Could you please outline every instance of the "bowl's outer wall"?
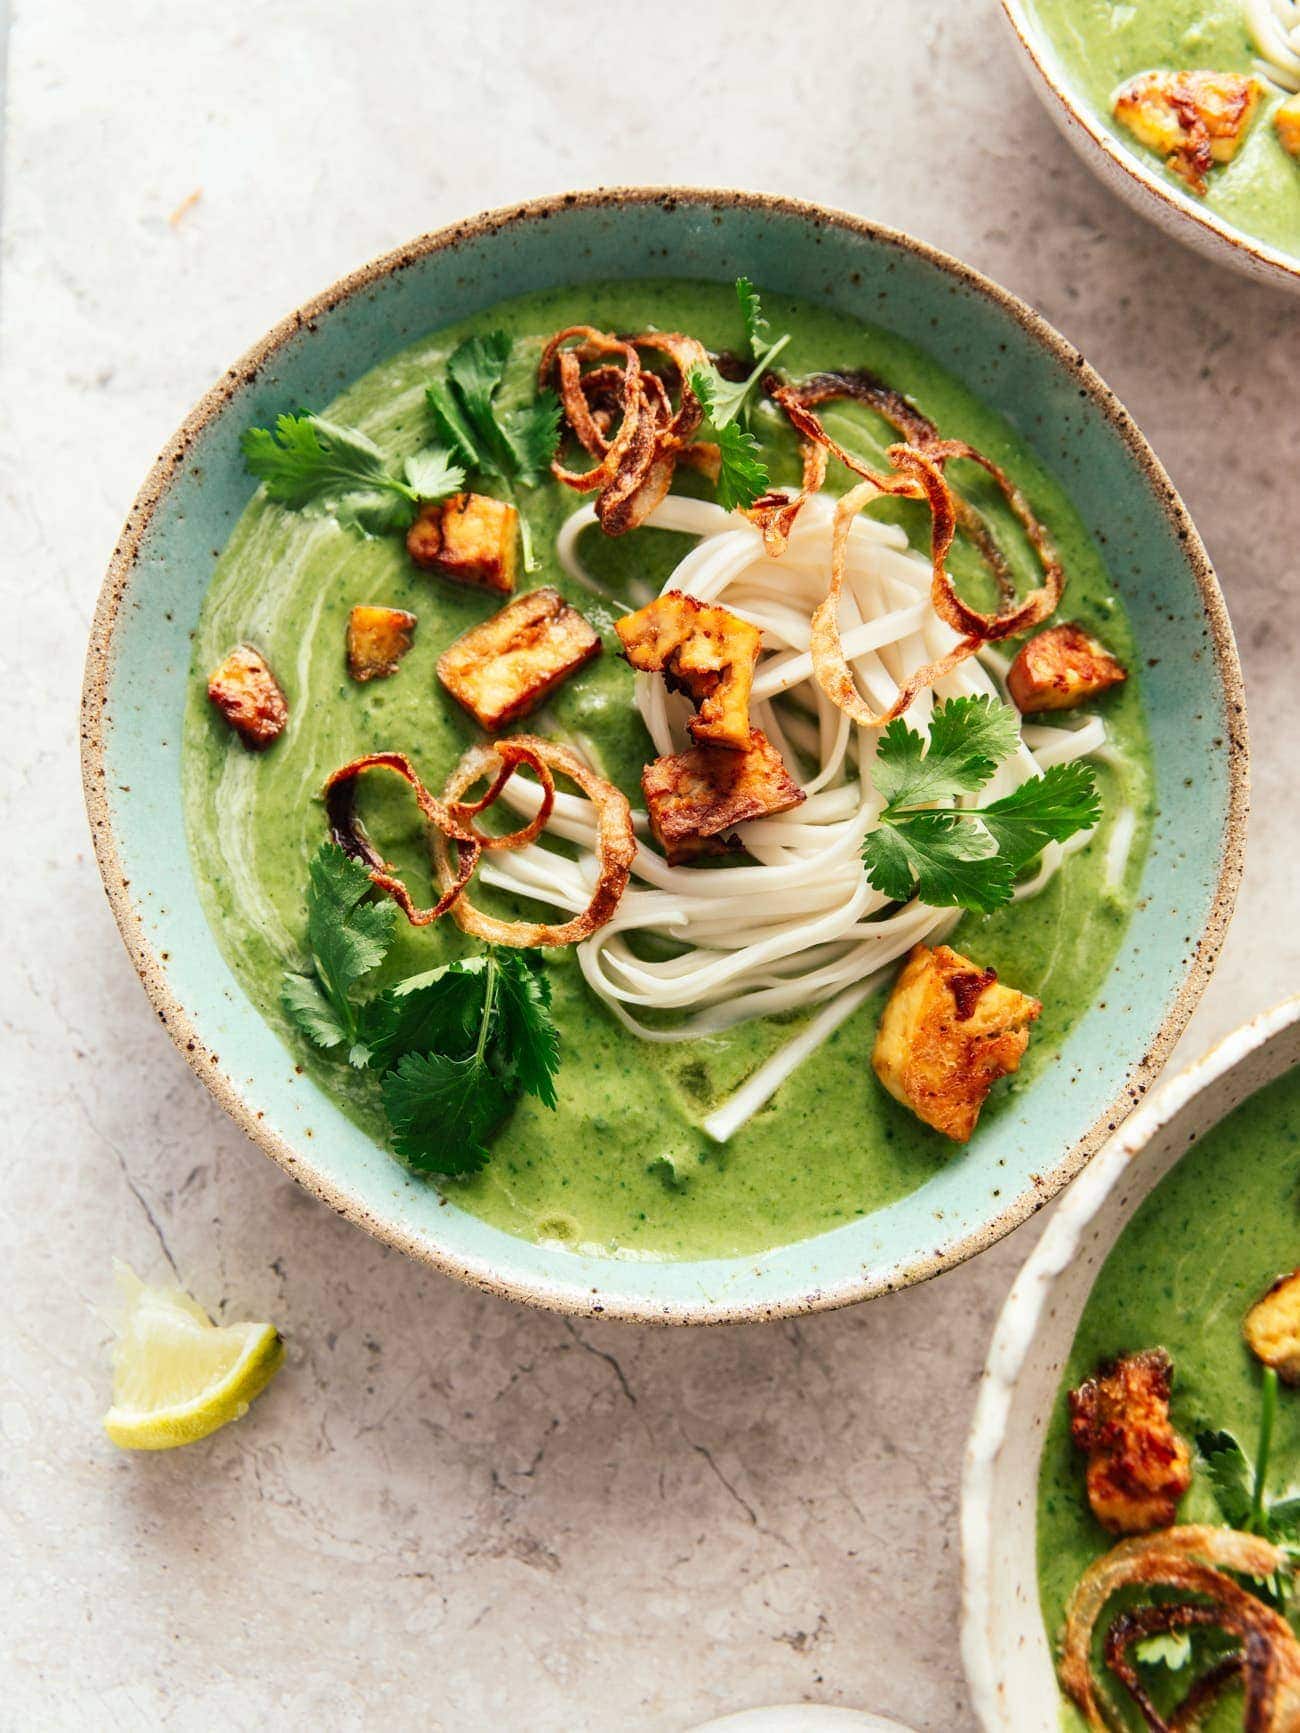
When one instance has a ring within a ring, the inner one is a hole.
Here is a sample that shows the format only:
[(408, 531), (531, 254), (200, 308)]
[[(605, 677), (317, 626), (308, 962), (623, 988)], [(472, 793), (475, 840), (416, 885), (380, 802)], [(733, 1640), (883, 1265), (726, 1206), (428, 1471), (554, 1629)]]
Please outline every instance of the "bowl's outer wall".
[[(397, 1245), (481, 1284), (547, 1304), (680, 1321), (757, 1316), (840, 1303), (917, 1279), (991, 1242), (1065, 1182), (1150, 1083), (1211, 970), (1236, 889), (1245, 794), (1244, 718), (1235, 648), (1205, 556), (1169, 485), (1125, 414), (1075, 354), (1008, 296), (902, 237), (779, 202), (726, 196), (590, 196), (446, 232), (291, 321), (195, 411), (169, 472), (146, 487), (123, 547), (145, 521), (135, 556), (117, 561), (102, 597), (88, 673), (88, 797), (103, 869), (125, 936), (162, 1017), (227, 1109), (313, 1191)], [(914, 1195), (859, 1223), (758, 1258), (661, 1265), (591, 1259), (510, 1238), (441, 1200), (434, 1188), (410, 1179), (305, 1078), (244, 996), (209, 931), (191, 873), (178, 792), (190, 637), (216, 557), (253, 490), (237, 449), (241, 431), (297, 404), (320, 404), (403, 344), (509, 296), (566, 282), (662, 274), (730, 281), (742, 270), (760, 283), (886, 326), (924, 347), (1010, 420), (1060, 479), (1100, 543), (1151, 663), (1140, 671), (1153, 739), (1159, 809), (1140, 905), (1104, 1000), (1077, 1025), (1050, 1076), (999, 1116), (994, 1128)], [(103, 763), (97, 762), (95, 714), (103, 704)]]
[(1052, 120), (1090, 169), (1133, 210), (1170, 236), (1208, 258), (1252, 278), (1300, 295), (1300, 261), (1222, 221), (1192, 195), (1168, 184), (1140, 154), (1112, 136), (1074, 94), (1054, 48), (1035, 27), (1022, 0), (1003, 0), (1003, 9), (1033, 87)]
[(1012, 1289), (998, 1326), (968, 1454), (963, 1516), (966, 1599), (963, 1647), (972, 1696), (986, 1733), (1022, 1733), (1027, 1726), (1056, 1727), (1060, 1700), (1039, 1601), (1036, 1550), (1037, 1483), (1041, 1453), (1062, 1372), (1091, 1289), (1115, 1242), (1142, 1201), (1196, 1140), (1262, 1087), (1300, 1063), (1300, 999), (1231, 1034), (1197, 1066), (1169, 1082), (1103, 1151), (1077, 1185)]

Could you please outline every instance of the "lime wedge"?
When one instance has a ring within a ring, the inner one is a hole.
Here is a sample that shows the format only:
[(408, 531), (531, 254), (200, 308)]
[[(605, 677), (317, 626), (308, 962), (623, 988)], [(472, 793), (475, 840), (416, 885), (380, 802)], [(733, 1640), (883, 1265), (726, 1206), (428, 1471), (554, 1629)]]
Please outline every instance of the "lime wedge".
[(194, 1442), (243, 1415), (281, 1365), (284, 1344), (275, 1328), (267, 1323), (243, 1323), (217, 1327), (193, 1299), (179, 1289), (148, 1288), (124, 1263), (116, 1262), (115, 1271), (126, 1312), (114, 1350), (114, 1402), (102, 1421), (111, 1442), (125, 1449), (160, 1450)]

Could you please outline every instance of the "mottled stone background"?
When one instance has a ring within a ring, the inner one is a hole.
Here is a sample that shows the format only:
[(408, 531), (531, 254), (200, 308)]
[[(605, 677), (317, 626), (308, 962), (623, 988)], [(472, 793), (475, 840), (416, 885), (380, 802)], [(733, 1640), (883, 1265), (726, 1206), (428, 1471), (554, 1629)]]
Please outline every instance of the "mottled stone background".
[[(891, 1711), (928, 1733), (971, 1728), (957, 1654), (959, 1460), (980, 1366), (1001, 1298), (1036, 1229), (923, 1290), (806, 1323), (689, 1334), (571, 1323), (478, 1296), (413, 1266), (313, 1204), (224, 1119), (160, 1033), (114, 931), (87, 846), (76, 765), (76, 704), (87, 623), (116, 530), (153, 455), (190, 403), (272, 320), (363, 258), (481, 207), (598, 182), (732, 183), (821, 199), (912, 230), (1006, 282), (1070, 334), (1127, 402), (1173, 472), (1217, 560), (1247, 662), (1253, 723), (1255, 809), (1247, 883), (1223, 962), (1179, 1058), (1294, 988), (1297, 975), (1294, 626), (1299, 304), (1202, 264), (1113, 203), (1058, 138), (1014, 64), (995, 0), (801, 0), (619, 6), (257, 0), (14, 0), (5, 188), (0, 533), (4, 577), (3, 788), (5, 1271), (0, 1725), (18, 1728), (411, 1728), (673, 1733), (723, 1708), (801, 1697)], [(99, 1434), (112, 1254), (158, 1276), (173, 1268), (214, 1312), (272, 1316), (289, 1336), (289, 1368), (245, 1423), (171, 1458), (117, 1456)]]

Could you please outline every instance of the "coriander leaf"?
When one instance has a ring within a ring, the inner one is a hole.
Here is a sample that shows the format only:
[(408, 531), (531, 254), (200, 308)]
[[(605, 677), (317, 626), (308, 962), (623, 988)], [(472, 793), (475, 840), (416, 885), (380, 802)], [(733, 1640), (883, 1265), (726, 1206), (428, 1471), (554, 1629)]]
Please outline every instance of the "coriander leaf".
[(1093, 769), (1078, 760), (1049, 768), (1042, 776), (1027, 779), (1014, 792), (978, 810), (978, 817), (996, 841), (999, 852), (1017, 869), (1032, 860), (1049, 841), (1063, 841), (1077, 832), (1095, 827), (1102, 813)]
[(430, 449), (407, 461), (403, 475), (395, 472), (374, 442), (359, 432), (310, 414), (279, 416), (274, 431), (250, 427), (240, 441), (248, 470), (264, 483), (268, 498), (289, 508), (319, 515), (332, 511), (340, 524), (371, 536), (409, 528), (419, 498), (437, 498), (457, 487), (463, 478), (449, 463), (445, 453)]
[(441, 499), (460, 490), (465, 482), (465, 469), (454, 462), (448, 451), (438, 446), (429, 446), (408, 457), (404, 466), (407, 481), (421, 501)]
[(1196, 1446), (1216, 1502), (1225, 1521), (1231, 1528), (1246, 1529), (1250, 1523), (1252, 1507), (1252, 1476), (1250, 1466), (1243, 1450), (1233, 1435), (1225, 1431), (1204, 1431), (1196, 1435)]
[(488, 1158), (487, 1141), (510, 1109), (509, 1092), (478, 1055), (453, 1059), (440, 1054), (407, 1053), (385, 1075), (380, 1089), (391, 1128), (394, 1151), (418, 1171), (463, 1175), (481, 1170)]
[(330, 1049), (349, 1039), (349, 1031), (341, 1022), (315, 978), (289, 972), (284, 978), (281, 990), (281, 1005), (296, 1026), (316, 1045), (324, 1049)]
[(479, 468), (508, 477), (515, 468), (514, 454), (494, 411), (494, 397), (503, 379), (511, 348), (510, 338), (503, 331), (466, 338), (448, 360), (448, 378), (460, 409), (479, 449)]
[(1300, 1497), (1293, 1497), (1276, 1502), (1268, 1507), (1268, 1520), (1271, 1537), (1277, 1540), (1300, 1540)]
[(863, 839), (862, 854), (870, 884), (893, 901), (908, 901), (914, 896), (934, 907), (956, 906), (987, 913), (1011, 900), (1014, 876), (1010, 863), (998, 857), (994, 840), (980, 825), (967, 823), (958, 811), (927, 811), (902, 814), (879, 825)]
[(736, 280), (736, 292), (739, 300), (751, 352), (755, 360), (763, 360), (770, 348), (770, 324), (762, 312), (760, 296), (750, 280), (743, 275)]
[(928, 740), (899, 717), (887, 725), (880, 735), (873, 777), (877, 788), (889, 807), (918, 807), (977, 791), (993, 776), (999, 762), (1014, 751), (1019, 741), (1019, 724), (1015, 710), (989, 696), (956, 698), (934, 706)]
[(504, 433), (513, 456), (518, 480), (528, 486), (535, 485), (548, 471), (557, 448), (561, 415), (560, 401), (553, 391), (541, 391), (529, 402), (512, 412), (504, 421)]
[(447, 446), (454, 459), (468, 469), (480, 469), (483, 465), (483, 460), (473, 435), (448, 384), (441, 380), (437, 380), (426, 388), (426, 403), (432, 420), (439, 437)]
[(345, 492), (386, 490), (403, 485), (388, 473), (382, 451), (364, 435), (311, 414), (296, 415), (279, 415), (274, 432), (263, 428), (249, 428), (242, 436), (241, 447), (248, 469), (265, 484), (269, 499), (295, 509), (334, 499)]
[(695, 367), (689, 375), (689, 383), (699, 400), (705, 415), (709, 431), (717, 437), (740, 416), (745, 407), (751, 388), (758, 376), (758, 369), (744, 381), (736, 382), (726, 380), (713, 365)]
[(361, 1019), (361, 1032), (371, 1070), (384, 1070), (407, 1052), (436, 1052), (460, 1058), (473, 1050), (481, 1021), (489, 959), (485, 954), (456, 961), (408, 978), (368, 1001)]
[(1184, 1631), (1171, 1631), (1148, 1637), (1135, 1645), (1134, 1653), (1139, 1661), (1147, 1665), (1161, 1664), (1171, 1671), (1179, 1671), (1188, 1664), (1193, 1654), (1189, 1634)]
[(409, 528), (415, 514), (414, 503), (401, 495), (381, 492), (353, 492), (340, 496), (333, 515), (342, 527), (356, 531), (365, 537), (372, 538), (392, 532), (403, 532)]
[(717, 503), (726, 510), (742, 509), (751, 505), (769, 489), (769, 474), (761, 458), (758, 443), (754, 436), (734, 422), (714, 432), (720, 455), (720, 467), (716, 490)]
[(550, 1013), (550, 986), (538, 951), (502, 949), (492, 954), (498, 973), (496, 1000), (497, 1024), (493, 1039), (493, 1051), (509, 1063), (512, 1076), (520, 1088), (538, 1098), (545, 1106), (554, 1109), (557, 1101), (554, 1080), (559, 1063), (558, 1031)]
[[(350, 992), (362, 976), (382, 963), (392, 942), (397, 910), (392, 901), (368, 901), (371, 883), (366, 867), (348, 857), (338, 845), (328, 841), (319, 848), (309, 864), (307, 939), (318, 983), (344, 1038), (354, 1040), (357, 1030), (357, 1009), (350, 1000)], [(291, 988), (294, 1006), (304, 1004), (301, 993)], [(298, 1011), (286, 1007), (303, 1028)]]

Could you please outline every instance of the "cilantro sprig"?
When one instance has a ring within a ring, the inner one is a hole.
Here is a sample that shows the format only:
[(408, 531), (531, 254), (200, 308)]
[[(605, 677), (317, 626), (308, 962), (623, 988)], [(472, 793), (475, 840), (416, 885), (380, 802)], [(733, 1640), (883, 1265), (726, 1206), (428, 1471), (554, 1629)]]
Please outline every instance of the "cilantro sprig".
[[(504, 331), (469, 337), (453, 351), (448, 361), (446, 376), (427, 387), (426, 402), (434, 428), (456, 461), (466, 468), (498, 482), (520, 509), (514, 486), (533, 487), (546, 474), (558, 443), (561, 408), (555, 393), (545, 390), (513, 409), (504, 409), (498, 400), (514, 345)], [(525, 569), (532, 573), (537, 565), (526, 515), (518, 510)]]
[[(1300, 1555), (1300, 1495), (1271, 1500), (1267, 1492), (1279, 1390), (1278, 1372), (1268, 1367), (1263, 1374), (1259, 1431), (1253, 1463), (1233, 1434), (1224, 1430), (1202, 1431), (1196, 1435), (1197, 1458), (1223, 1519), (1232, 1528), (1256, 1535), (1284, 1548), (1293, 1559)], [(1279, 1572), (1258, 1591), (1271, 1603), (1285, 1610), (1292, 1592), (1291, 1578)]]
[(265, 485), (267, 496), (275, 502), (310, 515), (333, 515), (340, 523), (369, 537), (409, 528), (420, 501), (440, 499), (461, 489), (465, 473), (445, 448), (431, 445), (400, 462), (391, 462), (365, 434), (306, 411), (278, 416), (274, 429), (251, 427), (242, 435), (241, 448), (248, 470)]
[(993, 697), (956, 698), (935, 706), (927, 739), (898, 717), (881, 732), (874, 771), (875, 786), (885, 802), (877, 826), (863, 839), (862, 856), (870, 884), (893, 901), (906, 902), (915, 897), (932, 906), (990, 912), (1011, 900), (1017, 875), (1052, 841), (1062, 841), (1100, 821), (1100, 803), (1093, 771), (1080, 761), (1057, 766), (1023, 783), (1010, 794), (979, 808), (949, 804), (981, 790), (1020, 741), (1018, 713)]
[(1279, 1388), (1277, 1371), (1267, 1367), (1263, 1376), (1259, 1433), (1253, 1464), (1234, 1435), (1224, 1430), (1204, 1431), (1195, 1436), (1199, 1460), (1224, 1521), (1230, 1526), (1277, 1543), (1300, 1542), (1300, 1496), (1270, 1501), (1267, 1492)]
[(711, 364), (693, 369), (688, 379), (707, 417), (701, 435), (719, 445), (721, 463), (717, 487), (717, 503), (730, 510), (749, 506), (767, 490), (771, 482), (756, 439), (749, 428), (749, 412), (763, 376), (790, 340), (788, 333), (772, 341), (769, 320), (763, 315), (760, 296), (750, 280), (742, 275), (735, 284), (754, 368), (742, 381), (729, 381)]
[(521, 1094), (531, 1094), (553, 1110), (559, 1055), (557, 1031), (550, 1013), (551, 994), (540, 952), (497, 947), (417, 975), (361, 1000), (355, 994), (364, 977), (386, 959), (394, 938), (397, 909), (391, 902), (372, 900), (369, 873), (333, 842), (326, 842), (309, 863), (306, 931), (312, 971), (285, 975), (280, 1002), (291, 1021), (315, 1045), (327, 1051), (345, 1047), (351, 1064), (377, 1074), (394, 1150), (414, 1171), (460, 1175), (480, 1170), (488, 1159), (488, 1143)]

